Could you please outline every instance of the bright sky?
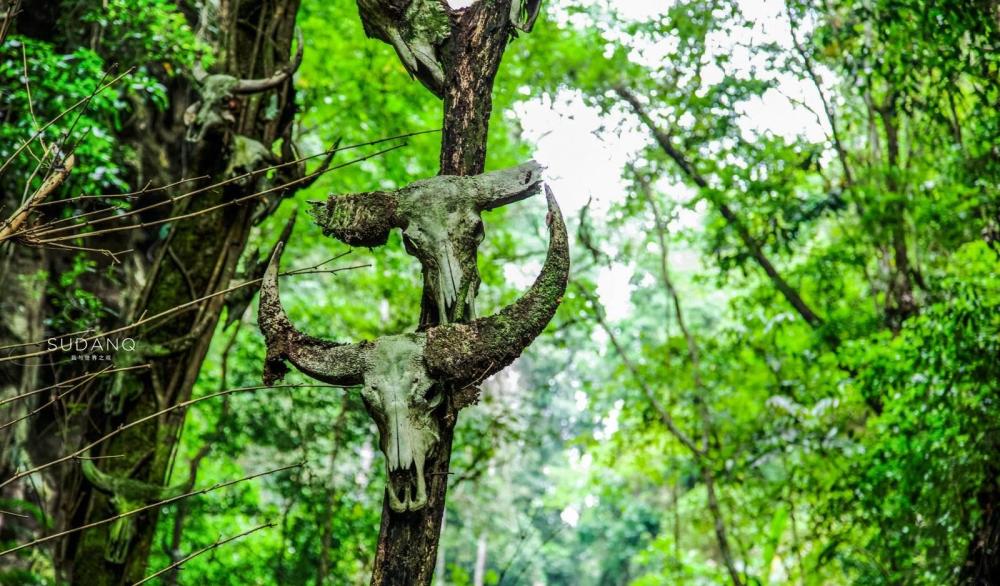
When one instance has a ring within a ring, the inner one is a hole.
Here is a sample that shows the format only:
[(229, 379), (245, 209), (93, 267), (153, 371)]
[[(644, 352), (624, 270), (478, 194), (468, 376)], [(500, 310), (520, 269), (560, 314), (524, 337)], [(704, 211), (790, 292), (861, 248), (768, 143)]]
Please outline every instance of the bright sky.
[[(600, 133), (600, 126), (618, 128), (617, 121), (602, 120), (597, 110), (586, 106), (578, 93), (565, 90), (553, 100), (538, 99), (521, 104), (516, 112), (528, 139), (536, 144), (535, 158), (547, 167), (547, 179), (558, 199), (566, 217), (572, 221), (592, 197), (591, 218), (600, 226), (611, 204), (624, 201), (626, 187), (621, 177), (625, 165), (649, 140), (648, 134), (632, 116), (625, 119), (620, 133)], [(816, 111), (822, 111), (815, 89), (790, 78), (779, 80), (778, 90), (770, 90), (761, 99), (747, 104), (743, 123), (744, 131), (768, 131), (787, 137), (803, 135), (812, 140), (822, 140), (826, 133), (812, 112), (790, 100), (801, 100)], [(774, 42), (790, 48), (791, 38), (782, 0), (738, 0), (743, 13), (757, 22), (754, 29), (718, 35), (711, 39), (713, 52), (730, 53), (733, 67), (748, 71), (753, 63), (751, 54), (736, 44)], [(611, 320), (625, 319), (630, 312), (631, 266), (621, 265), (602, 270), (598, 278), (598, 292)], [(631, 0), (614, 4), (624, 16), (633, 19), (649, 19), (666, 11), (669, 3), (662, 0)], [(678, 272), (696, 272), (702, 269), (699, 256), (678, 248), (672, 252), (671, 267)], [(506, 276), (518, 287), (528, 287), (537, 273), (538, 266), (512, 267)], [(703, 214), (688, 212), (679, 218), (680, 227), (697, 229), (701, 224)], [(677, 186), (666, 190), (667, 196), (684, 197), (691, 192), (687, 187)], [(650, 59), (658, 59), (668, 47), (649, 47)], [(714, 83), (711, 70), (705, 70), (705, 83)], [(569, 6), (569, 0), (562, 0), (561, 6)]]
[[(599, 231), (611, 204), (624, 201), (626, 187), (621, 177), (626, 164), (649, 140), (648, 134), (633, 117), (618, 121), (602, 120), (596, 110), (586, 106), (578, 93), (564, 91), (552, 101), (540, 99), (521, 104), (515, 112), (528, 138), (536, 145), (535, 158), (547, 167), (547, 178), (568, 220), (573, 223), (580, 209), (592, 198), (591, 215)], [(822, 111), (819, 97), (814, 88), (789, 77), (779, 79), (778, 89), (767, 92), (762, 98), (746, 105), (743, 129), (745, 133), (769, 131), (785, 137), (802, 136), (817, 142), (826, 136), (826, 129), (807, 108), (792, 101), (801, 101), (817, 112)], [(749, 72), (753, 56), (737, 44), (774, 42), (791, 48), (791, 38), (782, 0), (737, 0), (744, 15), (755, 21), (756, 27), (733, 34), (720, 34), (711, 39), (713, 51), (731, 54), (733, 66)], [(611, 321), (626, 320), (632, 309), (630, 299), (634, 264), (627, 263), (600, 270), (598, 277), (598, 294)], [(648, 19), (664, 12), (669, 5), (669, 0), (629, 0), (613, 3), (621, 13), (631, 19)], [(676, 273), (695, 273), (703, 270), (702, 260), (695, 250), (673, 247), (670, 256), (671, 269)], [(506, 276), (516, 286), (525, 288), (533, 281), (540, 266), (510, 267)], [(583, 507), (594, 506), (586, 501), (567, 505), (560, 516), (565, 523), (575, 527)], [(697, 229), (702, 225), (703, 213), (689, 212), (678, 217), (679, 228)], [(608, 437), (616, 430), (619, 405), (603, 419), (605, 428), (597, 433)], [(689, 187), (665, 186), (664, 195), (675, 198), (690, 197)], [(571, 468), (584, 473), (588, 464), (578, 453), (575, 460), (571, 455)], [(649, 47), (648, 59), (659, 59), (670, 47)], [(580, 412), (587, 409), (586, 395), (578, 391)], [(624, 128), (620, 133), (603, 133), (598, 129), (602, 127)], [(595, 342), (604, 346), (603, 332), (595, 329)], [(706, 70), (705, 83), (714, 83), (711, 70)], [(560, 0), (560, 6), (568, 6), (572, 0)], [(718, 303), (725, 303), (725, 295), (720, 293)]]

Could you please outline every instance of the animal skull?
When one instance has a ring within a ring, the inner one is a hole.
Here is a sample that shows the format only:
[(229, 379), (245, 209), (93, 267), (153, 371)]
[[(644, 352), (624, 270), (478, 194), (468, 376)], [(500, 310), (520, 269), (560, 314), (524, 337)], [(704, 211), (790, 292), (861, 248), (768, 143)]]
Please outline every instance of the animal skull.
[(496, 314), (469, 322), (438, 325), (421, 332), (381, 337), (373, 341), (340, 344), (308, 336), (294, 327), (281, 307), (277, 279), (283, 243), (277, 245), (262, 282), (258, 323), (268, 345), (263, 380), (269, 386), (287, 373), (286, 360), (312, 378), (335, 385), (362, 386), (362, 398), (380, 433), (380, 447), (386, 457), (389, 476), (387, 490), (390, 507), (394, 512), (415, 511), (428, 505), (424, 465), (438, 443), (439, 426), (437, 413), (446, 398), (443, 389), (473, 385), (509, 365), (546, 326), (561, 301), (568, 280), (569, 256), (565, 225), (552, 193), (546, 188), (550, 239), (548, 253), (539, 277), (522, 297)]
[(326, 235), (331, 235), (351, 245), (372, 246), (385, 244), (390, 228), (401, 228), (406, 251), (421, 262), (426, 290), (430, 295), (440, 323), (450, 323), (463, 316), (475, 317), (475, 299), (480, 283), (476, 254), (485, 233), (481, 213), (528, 197), (537, 192), (541, 184), (541, 166), (533, 160), (516, 167), (475, 176), (439, 176), (418, 181), (396, 191), (331, 196), (324, 202), (311, 202), (311, 213)]
[[(120, 478), (99, 470), (91, 460), (85, 459), (81, 461), (81, 470), (86, 479), (97, 489), (108, 496), (112, 506), (117, 513), (123, 513), (137, 509), (149, 504), (177, 497), (190, 490), (194, 483), (194, 469), (186, 483), (165, 487), (127, 478)], [(136, 519), (133, 515), (116, 518), (109, 528), (109, 537), (105, 552), (105, 559), (111, 563), (121, 564), (126, 562), (129, 548), (136, 534)]]
[(451, 34), (451, 24), (446, 4), (441, 0), (357, 0), (361, 20), (367, 37), (380, 40), (391, 45), (407, 71), (438, 97), (443, 96), (445, 72), (438, 54), (438, 49)]
[(298, 47), (295, 55), (291, 61), (268, 78), (260, 79), (240, 79), (231, 75), (222, 74), (208, 75), (201, 69), (196, 75), (197, 79), (201, 86), (199, 100), (191, 104), (184, 112), (183, 121), (187, 127), (186, 140), (190, 142), (199, 142), (208, 133), (226, 129), (236, 122), (236, 117), (240, 104), (237, 96), (258, 93), (279, 87), (283, 83), (297, 70), (302, 61), (304, 48), (301, 32), (297, 29)]

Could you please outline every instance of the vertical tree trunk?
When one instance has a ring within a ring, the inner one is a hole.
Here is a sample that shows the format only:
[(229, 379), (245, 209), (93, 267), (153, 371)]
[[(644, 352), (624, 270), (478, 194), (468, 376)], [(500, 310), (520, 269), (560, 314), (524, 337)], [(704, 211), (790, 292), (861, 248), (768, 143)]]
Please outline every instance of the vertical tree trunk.
[[(445, 74), (443, 128), (440, 174), (473, 175), (484, 171), (489, 120), (492, 109), (492, 92), (493, 82), (510, 34), (510, 0), (482, 0), (454, 15), (451, 35), (441, 50)], [(430, 584), (433, 578), (444, 510), (453, 437), (458, 411), (449, 399), (442, 407), (440, 440), (435, 452), (429, 456), (427, 463), (428, 505), (421, 510), (402, 514), (392, 512), (385, 497), (379, 539), (371, 584), (376, 585), (421, 586)], [(420, 326), (434, 325), (440, 321), (435, 303), (425, 282)], [(471, 315), (456, 316), (458, 321), (467, 321)]]
[[(121, 373), (118, 387), (123, 394), (120, 413), (109, 412), (104, 401), (94, 401), (87, 414), (90, 426), (84, 437), (93, 441), (114, 428), (189, 398), (227, 298), (217, 295), (165, 322), (155, 323), (134, 334), (140, 359), (152, 367), (141, 374)], [(148, 271), (147, 284), (128, 313), (132, 318), (154, 314), (228, 287), (247, 242), (256, 207), (239, 204), (177, 223), (158, 248), (156, 259)], [(240, 78), (265, 78), (289, 61), (299, 0), (259, 0), (236, 3), (222, 1), (219, 8), (220, 45), (217, 52), (224, 64), (223, 71)], [(281, 137), (288, 143), (295, 100), (290, 80), (283, 86), (266, 94), (249, 96), (241, 102), (237, 123), (228, 131), (194, 145), (184, 143), (184, 129), (179, 116), (165, 116), (162, 122), (171, 127), (165, 132), (176, 139), (165, 148), (184, 177), (208, 175), (202, 186), (228, 178), (226, 154), (236, 134), (258, 141), (268, 149)], [(108, 560), (105, 554), (109, 540), (109, 525), (98, 526), (70, 537), (60, 551), (59, 565), (74, 584), (108, 586), (135, 582), (144, 576), (159, 513), (155, 510), (135, 516), (136, 530), (123, 565)], [(99, 463), (108, 473), (156, 485), (166, 484), (185, 415), (180, 411), (125, 431), (102, 445), (102, 454), (120, 456)], [(107, 497), (93, 490), (87, 482), (77, 481), (77, 490), (66, 489), (61, 497), (70, 527), (107, 518), (116, 512)], [(212, 190), (191, 199), (185, 212), (194, 212), (254, 193), (260, 187), (252, 182)], [(264, 106), (277, 93), (277, 116), (265, 115)], [(167, 343), (175, 345), (171, 352), (150, 351)]]
[(476, 560), (474, 568), (473, 581), (473, 586), (484, 586), (487, 558), (488, 545), (486, 531), (480, 533), (477, 542), (477, 549)]

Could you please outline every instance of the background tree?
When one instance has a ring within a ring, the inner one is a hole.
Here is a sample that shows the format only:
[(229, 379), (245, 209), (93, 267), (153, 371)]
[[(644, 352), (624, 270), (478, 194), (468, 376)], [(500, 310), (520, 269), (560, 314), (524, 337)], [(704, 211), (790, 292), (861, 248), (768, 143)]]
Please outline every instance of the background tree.
[[(733, 583), (715, 528), (721, 518), (737, 579), (747, 583), (856, 584), (993, 583), (995, 553), (996, 355), (997, 30), (996, 7), (988, 3), (742, 3), (691, 1), (645, 9), (638, 3), (551, 2), (528, 34), (509, 44), (494, 86), (486, 169), (506, 168), (536, 155), (547, 171), (575, 233), (573, 282), (552, 328), (508, 373), (484, 383), (481, 402), (457, 421), (435, 580), (445, 584), (592, 584)], [(163, 506), (150, 550), (149, 574), (227, 537), (276, 523), (187, 561), (163, 580), (213, 584), (366, 583), (371, 573), (385, 479), (372, 425), (354, 396), (316, 387), (237, 393), (190, 406), (166, 487), (185, 483), (197, 461), (197, 489), (304, 461), (307, 465)], [(299, 116), (294, 135), (301, 154), (321, 154), (339, 137), (343, 146), (440, 126), (441, 104), (426, 85), (412, 82), (394, 46), (368, 40), (354, 2), (303, 3), (297, 18), (307, 49), (295, 80)], [(322, 268), (371, 265), (339, 274), (299, 274), (282, 281), (283, 300), (295, 325), (319, 337), (371, 337), (413, 329), (423, 278), (395, 233), (376, 251), (357, 250)], [(160, 64), (196, 54), (161, 41), (147, 48), (143, 12), (130, 3), (131, 14), (98, 40), (128, 39), (140, 69), (93, 99), (74, 129), (76, 161), (57, 197), (140, 190), (127, 150), (117, 149), (116, 116), (127, 123), (134, 93), (151, 100), (182, 81), (162, 82)], [(107, 306), (106, 254), (17, 248), (3, 273), (5, 345), (85, 327), (74, 322)], [(4, 159), (32, 131), (19, 46), (24, 42), (38, 126), (95, 89), (108, 64), (90, 55), (91, 42), (61, 46), (63, 33), (13, 28), (2, 52)], [(250, 248), (269, 251), (296, 205), (337, 193), (395, 189), (439, 171), (440, 135), (410, 136), (407, 147), (321, 177), (249, 233)], [(515, 298), (542, 260), (545, 226), (529, 202), (487, 214), (478, 311), (485, 316)], [(195, 400), (224, 388), (257, 386), (264, 350), (251, 312), (214, 336), (191, 395)], [(63, 485), (40, 474), (2, 488), (4, 499), (0, 521), (4, 550), (55, 532), (56, 510), (43, 506)], [(104, 395), (102, 376), (59, 398), (48, 391), (0, 406), (9, 421), (56, 401), (26, 420), (36, 426)], [(0, 556), (7, 581), (54, 582), (54, 550), (65, 538)], [(316, 265), (348, 250), (300, 219), (286, 251), (292, 267)], [(27, 152), (4, 170), (4, 218), (45, 181), (44, 169), (24, 188), (38, 162)], [(6, 397), (55, 381), (48, 359), (2, 362)], [(657, 403), (689, 438), (710, 430), (706, 455), (697, 456), (665, 425)], [(33, 435), (29, 444), (9, 426), (7, 444), (62, 455)], [(699, 353), (697, 370), (676, 314), (675, 300)], [(705, 469), (713, 475), (719, 515), (710, 510)], [(272, 56), (275, 68), (294, 56), (295, 41)], [(51, 468), (78, 479), (78, 462)], [(184, 28), (170, 24), (162, 38), (181, 38)], [(73, 118), (44, 140), (55, 145)], [(664, 263), (676, 294), (663, 286)], [(105, 241), (113, 253), (133, 246)]]

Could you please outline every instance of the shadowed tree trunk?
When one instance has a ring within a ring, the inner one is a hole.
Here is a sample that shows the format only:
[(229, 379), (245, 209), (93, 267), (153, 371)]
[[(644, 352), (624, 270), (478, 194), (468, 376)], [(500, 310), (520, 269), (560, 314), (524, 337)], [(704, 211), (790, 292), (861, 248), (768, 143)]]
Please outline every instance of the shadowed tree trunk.
[[(174, 195), (201, 188), (277, 161), (271, 147), (281, 140), (281, 160), (292, 159), (291, 130), (295, 107), (290, 75), (261, 91), (228, 96), (225, 104), (235, 119), (200, 135), (196, 141), (187, 140), (186, 110), (195, 102), (208, 103), (207, 83), (192, 83), (190, 75), (164, 78), (170, 101), (165, 111), (141, 104), (117, 139), (137, 152), (133, 190), (145, 184), (164, 185), (184, 178), (207, 177), (172, 190)], [(83, 414), (45, 412), (32, 419), (24, 441), (36, 465), (69, 452), (124, 425), (189, 398), (222, 311), (232, 297), (214, 295), (170, 317), (127, 333), (136, 340), (135, 352), (115, 355), (115, 365), (149, 364), (149, 369), (104, 377), (85, 397)], [(136, 248), (124, 273), (125, 285), (104, 300), (121, 318), (101, 326), (107, 331), (229, 288), (252, 227), (274, 208), (254, 201), (232, 205), (169, 224), (170, 229), (140, 228), (88, 240), (88, 245), (113, 250)], [(267, 79), (293, 61), (295, 20), (300, 0), (220, 0), (217, 14), (204, 9), (198, 16), (212, 22), (192, 22), (192, 29), (217, 31), (217, 38), (204, 39), (214, 45), (217, 60), (213, 71), (242, 79)], [(57, 543), (53, 551), (58, 575), (77, 585), (131, 584), (144, 576), (158, 516), (156, 509), (134, 516), (128, 539), (116, 539), (123, 551), (111, 552), (115, 525), (107, 524), (69, 535)], [(92, 462), (104, 474), (141, 483), (153, 489), (167, 485), (186, 412), (177, 410), (155, 420), (127, 429), (95, 449), (93, 456), (116, 456)], [(64, 530), (112, 517), (122, 507), (84, 478), (76, 461), (46, 471), (50, 485), (60, 487), (47, 507), (53, 514), (55, 530)], [(139, 216), (140, 221), (198, 212), (254, 194), (262, 188), (261, 180), (251, 179), (211, 189), (160, 210), (155, 217)], [(24, 12), (18, 33), (46, 38), (56, 29), (57, 2), (39, 2), (36, 10)], [(96, 367), (77, 363), (46, 373), (54, 379), (19, 385), (23, 389), (51, 383)], [(37, 252), (22, 246), (3, 257), (12, 266), (27, 266)], [(34, 335), (31, 316), (25, 316), (24, 324), (3, 336), (17, 341)], [(279, 171), (274, 181), (286, 183), (302, 176), (299, 166)], [(49, 270), (55, 275), (68, 255), (50, 253)], [(239, 159), (248, 144), (262, 146), (254, 160)], [(195, 21), (195, 11), (181, 2), (184, 13)], [(159, 193), (139, 201), (146, 205), (164, 196)], [(30, 370), (20, 369), (19, 378), (34, 376)], [(34, 478), (11, 485), (28, 488)], [(287, 189), (270, 196), (272, 201), (292, 190)]]
[[(484, 0), (453, 14), (451, 33), (440, 52), (444, 73), (443, 97), (444, 105), (440, 173), (448, 175), (474, 175), (483, 172), (485, 166), (487, 134), (492, 104), (493, 82), (511, 32), (510, 0)], [(444, 511), (453, 435), (459, 409), (450, 401), (444, 401), (439, 415), (441, 424), (439, 445), (426, 463), (429, 504), (419, 511), (401, 514), (391, 512), (388, 497), (384, 498), (381, 527), (372, 578), (372, 585), (428, 585), (433, 579)], [(433, 298), (425, 281), (420, 327), (436, 325), (441, 321)], [(472, 317), (464, 304), (454, 321), (467, 321)]]

